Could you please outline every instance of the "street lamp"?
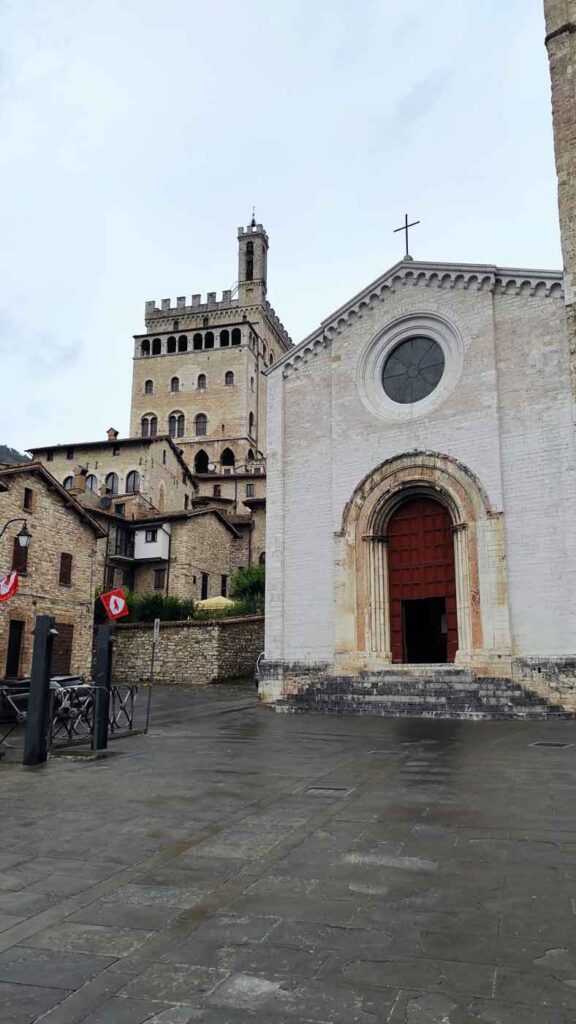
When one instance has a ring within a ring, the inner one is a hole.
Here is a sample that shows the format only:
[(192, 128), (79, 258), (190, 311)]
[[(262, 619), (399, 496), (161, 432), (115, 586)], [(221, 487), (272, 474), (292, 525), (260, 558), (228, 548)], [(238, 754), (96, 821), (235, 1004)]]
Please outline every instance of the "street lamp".
[(8, 520), (0, 531), (0, 538), (2, 537), (8, 526), (9, 526), (15, 523), (24, 523), (16, 538), (20, 547), (24, 548), (28, 548), (32, 536), (27, 527), (27, 521), (23, 518), (13, 518), (15, 519)]

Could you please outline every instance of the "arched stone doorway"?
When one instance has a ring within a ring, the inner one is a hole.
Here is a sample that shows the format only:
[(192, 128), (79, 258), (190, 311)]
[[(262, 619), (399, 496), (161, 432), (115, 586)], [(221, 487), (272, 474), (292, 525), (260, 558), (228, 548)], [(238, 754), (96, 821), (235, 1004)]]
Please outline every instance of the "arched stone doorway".
[(458, 645), (457, 604), (455, 575), (454, 538), (450, 514), (445, 506), (430, 497), (413, 497), (400, 504), (390, 517), (387, 530), (391, 659), (396, 662), (421, 663), (453, 662)]
[[(415, 452), (391, 458), (370, 472), (355, 489), (343, 512), (341, 529), (335, 535), (334, 583), (335, 587), (335, 660), (339, 671), (348, 672), (405, 660), (408, 652), (399, 649), (398, 636), (403, 637), (402, 613), (391, 609), (391, 597), (397, 601), (416, 599), (390, 591), (390, 527), (393, 534), (403, 515), (408, 515), (411, 502), (433, 502), (444, 553), (446, 573), (453, 564), (454, 590), (428, 596), (443, 597), (453, 618), (446, 636), (446, 659), (462, 664), (503, 665), (502, 659), (510, 655), (510, 639), (504, 532), (502, 514), (493, 510), (481, 484), (467, 468), (449, 456), (430, 452)], [(453, 561), (448, 559), (449, 537)], [(396, 616), (394, 640), (392, 617)]]

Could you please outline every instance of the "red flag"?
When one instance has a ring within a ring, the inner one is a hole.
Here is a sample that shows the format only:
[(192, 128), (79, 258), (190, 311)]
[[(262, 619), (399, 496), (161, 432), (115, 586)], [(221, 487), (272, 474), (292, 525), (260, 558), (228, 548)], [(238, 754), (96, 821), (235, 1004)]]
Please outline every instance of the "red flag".
[(19, 577), (17, 571), (13, 571), (6, 576), (0, 579), (0, 602), (4, 602), (8, 600), (17, 593), (19, 585)]
[(100, 599), (105, 609), (107, 615), (110, 620), (114, 620), (129, 615), (129, 610), (125, 595), (122, 589), (115, 589), (100, 595)]

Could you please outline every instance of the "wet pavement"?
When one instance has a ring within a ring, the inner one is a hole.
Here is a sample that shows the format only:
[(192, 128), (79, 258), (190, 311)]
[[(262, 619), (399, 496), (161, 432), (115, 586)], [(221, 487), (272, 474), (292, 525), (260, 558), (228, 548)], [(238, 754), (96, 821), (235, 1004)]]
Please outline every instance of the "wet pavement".
[(42, 769), (26, 770), (7, 758), (0, 762), (2, 825), (0, 852), (0, 1024), (141, 1024), (146, 1021), (158, 1024), (285, 1024), (297, 1022), (424, 1024), (567, 1024), (576, 1020), (576, 734), (573, 722), (445, 722), (278, 715), (256, 704), (253, 688), (154, 692), (151, 734), (115, 741), (106, 760), (59, 756)]

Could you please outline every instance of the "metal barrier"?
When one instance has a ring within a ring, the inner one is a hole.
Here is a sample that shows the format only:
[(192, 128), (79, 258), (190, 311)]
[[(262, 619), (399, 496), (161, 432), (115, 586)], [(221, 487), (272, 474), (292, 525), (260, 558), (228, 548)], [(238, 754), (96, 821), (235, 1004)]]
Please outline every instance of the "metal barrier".
[[(51, 691), (52, 703), (50, 714), (50, 746), (65, 746), (86, 743), (92, 743), (94, 734), (96, 701), (98, 687), (90, 684), (82, 684), (76, 687), (65, 688), (57, 693)], [(108, 708), (108, 739), (144, 733), (148, 732), (150, 713), (151, 687), (134, 685), (113, 685), (110, 689), (110, 696)]]

